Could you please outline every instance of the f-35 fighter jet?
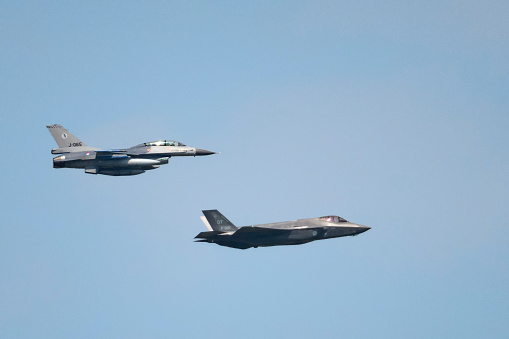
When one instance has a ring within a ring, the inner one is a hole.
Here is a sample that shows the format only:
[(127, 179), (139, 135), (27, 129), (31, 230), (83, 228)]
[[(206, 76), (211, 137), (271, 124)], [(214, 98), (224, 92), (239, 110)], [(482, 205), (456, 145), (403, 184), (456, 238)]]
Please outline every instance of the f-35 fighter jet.
[(202, 232), (195, 237), (196, 242), (202, 242), (215, 243), (219, 245), (233, 248), (242, 249), (283, 245), (297, 245), (306, 243), (317, 240), (347, 236), (354, 236), (364, 232), (371, 228), (358, 224), (351, 223), (340, 217), (331, 215), (317, 218), (301, 219), (294, 221), (281, 222), (249, 226), (246, 226), (238, 228), (217, 210), (203, 210), (202, 220), (209, 230), (208, 232)]
[(181, 156), (198, 156), (215, 154), (215, 152), (187, 146), (177, 141), (163, 140), (143, 143), (126, 149), (114, 150), (102, 150), (88, 146), (60, 125), (54, 124), (47, 127), (55, 140), (59, 148), (51, 150), (51, 154), (63, 154), (53, 159), (53, 168), (78, 168), (85, 169), (85, 173), (109, 175), (114, 176), (125, 176), (141, 174), (148, 170), (156, 169), (161, 165), (168, 163), (170, 157)]

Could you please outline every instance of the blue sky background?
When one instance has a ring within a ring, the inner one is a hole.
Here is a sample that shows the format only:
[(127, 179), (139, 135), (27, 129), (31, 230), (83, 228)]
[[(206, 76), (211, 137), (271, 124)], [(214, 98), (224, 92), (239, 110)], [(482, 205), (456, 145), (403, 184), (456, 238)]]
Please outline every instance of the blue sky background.
[[(0, 134), (4, 153), (0, 161), (0, 337), (94, 338), (187, 337), (263, 338), (267, 337), (424, 338), (506, 338), (509, 331), (509, 275), (507, 262), (509, 255), (509, 136), (509, 6), (507, 1), (429, 1), (422, 3), (399, 1), (311, 1), (250, 2), (224, 1), (75, 2), (0, 1)], [(171, 159), (170, 164), (136, 177), (87, 176), (82, 170), (52, 169), (50, 149), (57, 147), (44, 125), (60, 123), (92, 147), (119, 148), (157, 139), (175, 139), (192, 146), (223, 152), (215, 156)], [(206, 229), (199, 219), (202, 210), (217, 208), (238, 226), (335, 214), (373, 228), (363, 235), (295, 246), (238, 250), (193, 242), (193, 236)]]

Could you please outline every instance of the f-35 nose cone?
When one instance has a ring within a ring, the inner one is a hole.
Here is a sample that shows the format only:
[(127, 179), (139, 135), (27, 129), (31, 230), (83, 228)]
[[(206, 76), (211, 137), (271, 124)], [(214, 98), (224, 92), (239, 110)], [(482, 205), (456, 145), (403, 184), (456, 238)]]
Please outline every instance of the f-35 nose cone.
[(368, 231), (370, 228), (371, 230), (371, 227), (365, 226), (361, 226), (358, 234)]
[(200, 156), (205, 155), (209, 155), (214, 154), (217, 152), (213, 152), (208, 150), (196, 148), (196, 152), (195, 155)]

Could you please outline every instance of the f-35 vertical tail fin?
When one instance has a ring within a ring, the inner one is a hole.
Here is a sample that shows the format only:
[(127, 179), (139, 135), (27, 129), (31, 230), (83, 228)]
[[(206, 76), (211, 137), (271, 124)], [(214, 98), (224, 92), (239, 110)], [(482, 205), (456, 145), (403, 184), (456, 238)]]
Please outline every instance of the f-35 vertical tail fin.
[(48, 125), (46, 126), (58, 145), (59, 149), (53, 149), (52, 152), (53, 154), (73, 152), (77, 152), (93, 150), (98, 150), (95, 148), (89, 147), (66, 129), (63, 126), (56, 124), (52, 125)]
[(229, 232), (236, 231), (238, 228), (232, 223), (223, 215), (217, 210), (202, 210), (205, 217), (213, 231), (225, 232)]

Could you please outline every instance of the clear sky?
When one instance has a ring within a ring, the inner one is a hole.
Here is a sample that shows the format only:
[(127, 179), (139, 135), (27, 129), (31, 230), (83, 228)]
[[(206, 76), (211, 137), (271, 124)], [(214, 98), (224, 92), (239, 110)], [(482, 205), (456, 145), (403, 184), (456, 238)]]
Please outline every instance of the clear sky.
[[(507, 1), (349, 1), (296, 1), (95, 1), (0, 1), (0, 131), (3, 153), (0, 162), (0, 338), (80, 338), (217, 337), (230, 338), (507, 338), (509, 327), (509, 206), (509, 5)], [(44, 125), (60, 123), (89, 145), (105, 149), (126, 147), (158, 139), (175, 139), (192, 146), (223, 152), (214, 156), (171, 159), (169, 164), (135, 177), (88, 176), (83, 170), (53, 169), (50, 150), (57, 146)], [(202, 209), (218, 209), (238, 226), (335, 214), (373, 228), (360, 236), (319, 241), (304, 245), (240, 250), (193, 242), (193, 236), (206, 229), (199, 219)]]

